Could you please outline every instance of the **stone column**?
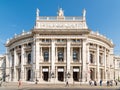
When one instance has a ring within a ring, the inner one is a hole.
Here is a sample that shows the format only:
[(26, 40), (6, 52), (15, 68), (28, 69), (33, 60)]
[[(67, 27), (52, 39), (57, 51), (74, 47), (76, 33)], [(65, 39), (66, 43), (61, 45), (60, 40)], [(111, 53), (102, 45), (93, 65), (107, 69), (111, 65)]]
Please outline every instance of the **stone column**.
[(40, 56), (40, 50), (39, 39), (36, 39), (35, 44), (35, 79), (38, 79), (38, 81), (40, 77), (39, 76), (39, 68)]
[(9, 73), (10, 77), (9, 75), (9, 81), (12, 81), (12, 68), (11, 70), (12, 64), (12, 56), (10, 50), (9, 52), (9, 67), (10, 65), (9, 69)]
[(94, 78), (96, 81), (97, 77), (97, 69), (95, 68), (93, 68), (94, 74)]
[(50, 57), (50, 46), (49, 49), (49, 64), (51, 62)]
[[(43, 58), (42, 49), (42, 45), (40, 48), (40, 62), (43, 62)], [(49, 57), (50, 59), (50, 55), (49, 53)]]
[(56, 63), (58, 59), (57, 52), (58, 54), (57, 47), (55, 47), (55, 48), (55, 63)]
[(40, 66), (40, 71), (39, 69), (40, 73), (39, 72), (40, 75), (40, 80), (43, 80), (42, 75), (42, 66)]
[(99, 45), (97, 45), (97, 81), (99, 82), (100, 81), (100, 77), (99, 66)]
[(90, 81), (90, 69), (89, 65), (90, 61), (90, 55), (89, 44), (87, 46), (87, 81)]
[(58, 80), (58, 67), (56, 65), (55, 70), (55, 82), (59, 81)]
[[(54, 77), (55, 75), (55, 40), (53, 39), (51, 43), (51, 73), (54, 73)], [(51, 82), (54, 82), (54, 80), (55, 79), (51, 78)]]
[(67, 43), (67, 63), (66, 61), (67, 65), (67, 69), (66, 69), (68, 74), (69, 71), (70, 73), (70, 40), (68, 38)]
[(82, 82), (86, 82), (86, 77), (87, 79), (86, 72), (86, 58), (87, 60), (86, 53), (86, 40), (83, 40), (82, 47)]
[[(35, 80), (35, 58), (36, 60), (35, 55), (35, 38), (32, 45), (32, 50), (31, 55), (32, 63), (31, 61), (32, 65), (32, 69), (31, 67), (33, 73), (31, 74), (31, 78), (34, 82)], [(27, 73), (27, 70), (25, 68), (25, 73)], [(25, 54), (26, 54), (26, 53), (25, 52)], [(25, 59), (26, 61), (26, 58)], [(26, 76), (25, 75), (25, 77), (26, 77)]]
[(104, 76), (105, 82), (107, 80), (107, 76), (106, 69), (106, 47), (104, 50)]
[[(4, 67), (7, 67), (3, 69), (7, 69), (5, 71), (6, 75), (10, 75), (10, 59), (9, 61), (10, 57), (9, 48), (7, 46), (6, 52), (6, 56), (5, 54), (6, 58), (6, 66)], [(6, 77), (6, 81), (10, 82), (8, 81), (10, 81), (10, 77)]]
[(14, 76), (13, 81), (17, 81), (16, 74), (16, 65), (17, 55), (15, 47), (14, 49)]
[(81, 59), (82, 61), (81, 56), (82, 51), (81, 53), (81, 47), (79, 47), (79, 60), (80, 64), (82, 62)]
[(70, 62), (73, 62), (73, 47), (71, 47), (70, 52), (71, 52), (70, 55)]
[(25, 81), (25, 76), (24, 78), (25, 74), (24, 68), (25, 58), (25, 54), (24, 45), (22, 45), (21, 50), (21, 77), (20, 77), (22, 81)]
[(64, 61), (66, 64), (66, 47), (64, 47)]

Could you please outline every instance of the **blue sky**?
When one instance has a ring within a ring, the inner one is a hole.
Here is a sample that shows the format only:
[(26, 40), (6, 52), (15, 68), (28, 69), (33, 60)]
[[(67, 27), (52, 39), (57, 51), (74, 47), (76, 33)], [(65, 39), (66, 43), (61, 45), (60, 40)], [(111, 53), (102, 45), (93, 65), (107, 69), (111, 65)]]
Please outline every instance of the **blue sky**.
[(16, 34), (20, 34), (24, 28), (25, 31), (28, 31), (33, 28), (35, 21), (36, 8), (39, 8), (40, 10), (40, 15), (43, 16), (56, 16), (57, 14), (58, 7), (62, 7), (64, 11), (64, 15), (67, 16), (81, 16), (82, 14), (82, 10), (85, 8), (87, 12), (86, 19), (87, 17), (87, 23), (89, 28), (94, 31), (98, 31), (102, 34), (113, 40), (115, 46), (114, 50), (115, 54), (119, 54), (120, 55), (120, 14), (120, 0), (0, 0), (0, 54), (4, 53), (5, 51), (5, 49), (4, 44), (7, 39), (8, 38), (12, 38), (16, 32)]

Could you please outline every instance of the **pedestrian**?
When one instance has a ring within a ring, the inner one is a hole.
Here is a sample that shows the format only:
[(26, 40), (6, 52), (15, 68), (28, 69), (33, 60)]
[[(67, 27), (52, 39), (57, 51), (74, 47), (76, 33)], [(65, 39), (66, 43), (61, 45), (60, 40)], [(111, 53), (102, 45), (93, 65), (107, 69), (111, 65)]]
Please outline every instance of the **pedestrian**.
[(94, 80), (94, 85), (97, 86), (97, 82), (95, 81)]
[(92, 80), (90, 80), (89, 83), (90, 86), (92, 86)]
[(107, 86), (109, 86), (109, 81), (107, 81)]
[(37, 78), (35, 84), (38, 84), (38, 81)]
[(66, 86), (69, 86), (68, 80), (66, 80)]
[(116, 87), (117, 85), (117, 80), (114, 80)]
[(110, 86), (113, 86), (113, 81), (111, 79), (110, 84)]
[(100, 80), (100, 86), (102, 86), (102, 80)]
[(18, 87), (22, 86), (21, 85), (21, 80), (19, 80), (18, 83)]

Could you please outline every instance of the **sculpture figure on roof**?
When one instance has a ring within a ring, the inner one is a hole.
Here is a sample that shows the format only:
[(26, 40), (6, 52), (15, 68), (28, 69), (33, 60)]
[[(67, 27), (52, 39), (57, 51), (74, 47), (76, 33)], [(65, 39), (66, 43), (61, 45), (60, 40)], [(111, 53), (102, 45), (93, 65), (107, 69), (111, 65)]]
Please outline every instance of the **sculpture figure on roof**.
[(38, 17), (40, 12), (38, 8), (37, 7), (36, 13), (36, 17), (37, 15)]
[(83, 9), (83, 17), (86, 17), (86, 11), (87, 10)]
[(58, 16), (64, 16), (64, 12), (61, 7), (58, 12)]

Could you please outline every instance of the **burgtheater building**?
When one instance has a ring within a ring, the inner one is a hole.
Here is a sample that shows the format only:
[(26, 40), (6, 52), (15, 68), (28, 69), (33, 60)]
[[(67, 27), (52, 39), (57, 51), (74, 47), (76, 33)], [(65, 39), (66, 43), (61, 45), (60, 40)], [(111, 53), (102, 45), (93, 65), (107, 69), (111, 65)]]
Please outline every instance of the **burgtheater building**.
[(113, 52), (113, 48), (114, 46), (111, 40), (102, 35), (97, 32), (94, 32), (89, 29), (86, 22), (86, 10), (84, 9), (82, 13), (81, 17), (69, 16), (64, 16), (64, 11), (60, 8), (58, 11), (57, 16), (40, 16), (39, 13), (39, 9), (37, 9), (36, 14), (36, 19), (35, 24), (33, 29), (28, 32), (24, 32), (24, 30), (20, 35), (16, 35), (11, 39), (10, 39), (6, 42), (7, 52), (7, 59), (9, 62), (9, 72), (6, 73), (10, 75), (9, 80), (10, 81), (18, 81), (19, 79), (23, 81), (24, 82), (28, 81), (32, 82), (31, 81), (35, 82), (37, 79), (39, 83), (60, 83), (68, 81), (69, 83), (78, 82), (89, 82), (89, 80), (95, 80), (99, 82), (101, 80), (105, 81), (108, 80), (113, 80), (114, 78), (114, 73)]

